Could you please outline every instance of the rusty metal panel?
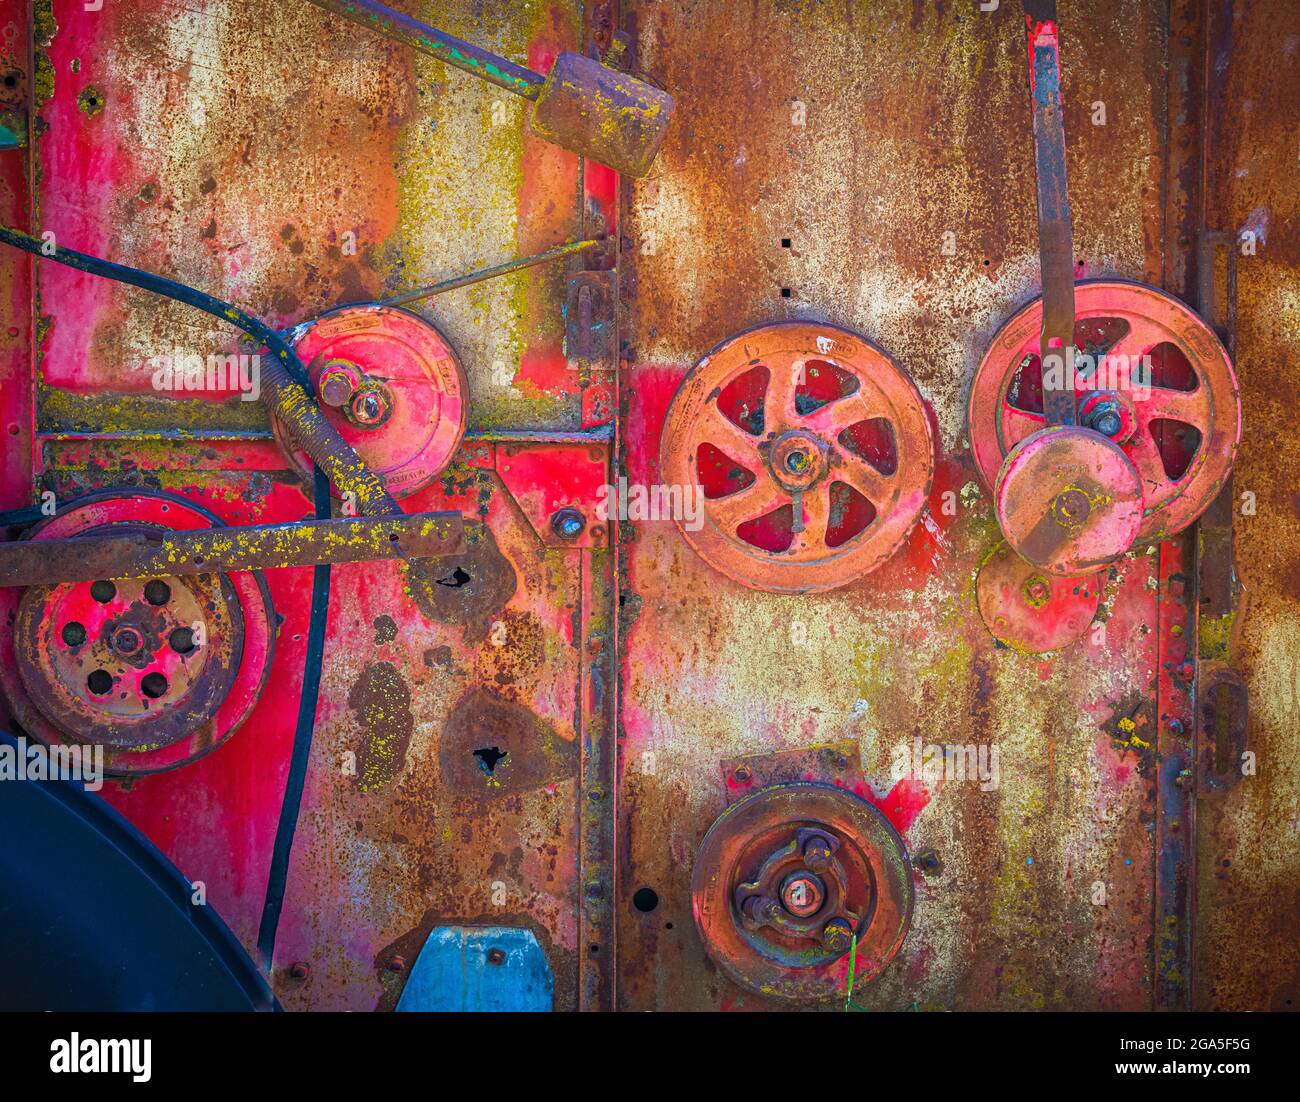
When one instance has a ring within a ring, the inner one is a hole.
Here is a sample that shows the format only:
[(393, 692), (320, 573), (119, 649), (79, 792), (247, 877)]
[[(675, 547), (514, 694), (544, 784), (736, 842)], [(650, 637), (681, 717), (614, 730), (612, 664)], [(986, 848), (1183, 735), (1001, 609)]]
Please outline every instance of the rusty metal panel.
[[(893, 966), (852, 997), (863, 1008), (1149, 1008), (1152, 1004), (1154, 744), (1109, 721), (1155, 710), (1154, 557), (1134, 554), (1106, 579), (1106, 633), (1045, 659), (996, 646), (975, 612), (974, 575), (998, 533), (970, 457), (963, 416), (971, 375), (1002, 320), (1038, 291), (1032, 164), (1019, 12), (1010, 4), (987, 16), (943, 5), (821, 6), (762, 2), (751, 6), (635, 4), (637, 60), (680, 104), (657, 174), (628, 185), (635, 285), (624, 386), (623, 461), (629, 482), (657, 483), (664, 412), (684, 371), (729, 333), (762, 322), (804, 317), (851, 328), (879, 343), (915, 380), (936, 428), (937, 466), (925, 516), (896, 558), (868, 577), (821, 598), (768, 595), (725, 585), (668, 524), (624, 523), (622, 900), (649, 886), (661, 902), (649, 913), (625, 907), (620, 942), (621, 1005), (633, 1009), (772, 1005), (724, 980), (701, 949), (689, 912), (689, 873), (701, 836), (725, 805), (718, 761), (851, 738), (859, 747), (863, 795), (885, 813), (913, 853), (931, 853), (931, 869), (918, 868), (914, 924)], [(1167, 17), (1156, 5), (1062, 5), (1064, 88), (1078, 274), (1153, 280), (1159, 273), (1164, 92), (1112, 69), (1162, 72)], [(997, 745), (1002, 779), (997, 786), (897, 778), (897, 754), (931, 755), (943, 744)], [(1091, 125), (1091, 102), (1106, 99), (1107, 126)], [(1094, 883), (1105, 884), (1107, 906), (1093, 904)]]
[[(1296, 554), (1300, 539), (1300, 507), (1295, 490), (1300, 473), (1300, 453), (1283, 427), (1296, 398), (1297, 280), (1300, 276), (1300, 249), (1296, 234), (1300, 197), (1294, 166), (1294, 136), (1286, 121), (1300, 109), (1300, 24), (1293, 4), (1210, 5), (1206, 18), (1204, 228), (1228, 233), (1237, 252), (1236, 343), (1247, 431), (1235, 473), (1232, 512), (1237, 568), (1246, 592), (1235, 613), (1202, 626), (1201, 652), (1229, 662), (1244, 674), (1250, 702), (1245, 748), (1255, 759), (1255, 771), (1224, 792), (1202, 791), (1197, 807), (1196, 1006), (1207, 1009), (1294, 1011), (1300, 1003), (1300, 885), (1296, 843), (1300, 820), (1295, 759), (1298, 602)], [(1221, 258), (1213, 278), (1222, 295), (1225, 275)], [(1248, 256), (1244, 234), (1253, 235), (1255, 246)], [(1239, 753), (1228, 766), (1242, 768)]]
[[(1280, 428), (1295, 403), (1297, 292), (1295, 145), (1300, 27), (1293, 4), (1119, 0), (978, 4), (560, 0), (396, 0), (404, 13), (509, 61), (494, 84), (453, 68), (325, 0), (0, 1), (0, 222), (14, 230), (0, 259), (3, 555), (19, 585), (0, 586), (0, 718), (55, 746), (97, 731), (111, 751), (104, 793), (203, 892), (291, 1010), (363, 1011), (485, 1004), (551, 1006), (558, 1010), (1288, 1010), (1300, 995), (1296, 654), (1300, 653), (1300, 454)], [(1056, 340), (1085, 354), (1168, 346), (1156, 405), (1049, 381), (1043, 313)], [(65, 248), (168, 275), (275, 327), (257, 339), (173, 299), (63, 263)], [(160, 364), (273, 355), (269, 387), (159, 384)], [(1031, 107), (1033, 42), (1059, 46), (1065, 160)], [(217, 644), (199, 653), (148, 577), (172, 556)], [(170, 679), (149, 683), (136, 637), (148, 627)], [(166, 710), (192, 681), (204, 707)], [(1111, 542), (1080, 547), (1088, 516)]]

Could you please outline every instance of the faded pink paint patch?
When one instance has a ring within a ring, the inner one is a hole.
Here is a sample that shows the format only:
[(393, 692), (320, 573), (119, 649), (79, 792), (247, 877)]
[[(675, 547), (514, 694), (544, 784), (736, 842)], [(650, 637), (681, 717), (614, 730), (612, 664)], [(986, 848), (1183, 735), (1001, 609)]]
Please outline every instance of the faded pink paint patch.
[(902, 778), (884, 797), (879, 797), (865, 784), (855, 785), (854, 791), (876, 807), (901, 834), (907, 831), (930, 801), (931, 796), (921, 780), (914, 778)]

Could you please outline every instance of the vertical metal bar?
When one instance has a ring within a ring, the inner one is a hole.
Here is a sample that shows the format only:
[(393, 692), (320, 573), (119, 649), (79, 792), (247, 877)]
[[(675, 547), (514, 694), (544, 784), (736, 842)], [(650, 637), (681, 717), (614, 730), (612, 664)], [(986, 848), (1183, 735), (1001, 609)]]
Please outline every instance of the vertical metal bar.
[(1194, 575), (1194, 532), (1188, 531), (1163, 542), (1159, 548), (1157, 709), (1156, 846), (1154, 937), (1154, 1010), (1182, 1010), (1190, 1008), (1193, 928), (1195, 808), (1195, 736), (1194, 705), (1197, 602)]
[[(581, 708), (579, 810), (579, 977), (578, 1006), (580, 1010), (615, 1010), (617, 1005), (617, 914), (619, 887), (617, 864), (618, 794), (618, 597), (620, 576), (617, 564), (617, 522), (610, 523), (605, 548), (581, 551), (582, 573)], [(580, 162), (584, 238), (608, 237), (612, 257), (591, 251), (581, 258), (590, 267), (617, 266), (618, 233), (613, 211), (603, 209), (598, 180), (607, 184), (612, 170), (584, 159)], [(609, 47), (602, 38), (617, 21), (615, 0), (588, 0), (583, 4), (585, 53)], [(615, 440), (606, 459), (613, 465), (617, 451), (618, 418), (614, 418)], [(618, 333), (612, 339), (613, 365), (618, 365)], [(617, 302), (613, 303), (612, 322), (617, 327)], [(588, 422), (585, 392), (583, 424)], [(618, 394), (615, 374), (612, 393)]]
[(607, 548), (580, 551), (582, 590), (580, 654), (581, 708), (579, 800), (579, 920), (578, 1009), (583, 1010), (613, 1010), (615, 1005), (616, 920), (615, 825), (617, 821), (616, 749), (615, 628), (617, 616), (612, 553)]
[(1040, 338), (1040, 357), (1043, 368), (1043, 396), (1046, 419), (1051, 424), (1075, 424), (1076, 414), (1071, 350), (1075, 319), (1072, 225), (1067, 182), (1066, 148), (1061, 97), (1058, 29), (1055, 0), (1025, 0), (1036, 173), (1041, 280), (1043, 289), (1043, 317)]

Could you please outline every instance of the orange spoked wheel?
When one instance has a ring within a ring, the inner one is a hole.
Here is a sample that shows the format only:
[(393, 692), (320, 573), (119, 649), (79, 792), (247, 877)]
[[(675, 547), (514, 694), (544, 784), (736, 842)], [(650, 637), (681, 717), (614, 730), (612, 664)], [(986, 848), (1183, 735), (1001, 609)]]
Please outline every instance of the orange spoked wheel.
[(714, 567), (741, 584), (772, 592), (809, 592), (842, 587), (880, 565), (898, 550), (917, 522), (928, 497), (934, 466), (934, 446), (925, 405), (912, 381), (882, 350), (855, 333), (816, 322), (766, 324), (729, 338), (702, 359), (681, 383), (664, 422), (660, 452), (660, 475), (669, 485), (703, 489), (703, 523), (697, 532), (678, 522), (685, 539)]

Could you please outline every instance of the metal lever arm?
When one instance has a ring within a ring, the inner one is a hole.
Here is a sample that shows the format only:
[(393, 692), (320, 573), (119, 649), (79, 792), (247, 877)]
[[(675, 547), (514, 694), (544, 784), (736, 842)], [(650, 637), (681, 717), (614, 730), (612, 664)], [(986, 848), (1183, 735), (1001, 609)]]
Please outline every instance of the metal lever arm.
[(1060, 84), (1059, 39), (1055, 0), (1024, 0), (1027, 30), (1036, 175), (1041, 279), (1043, 290), (1043, 315), (1039, 353), (1043, 365), (1044, 411), (1049, 424), (1075, 424), (1076, 418), (1071, 349), (1075, 319), (1072, 226), (1067, 184), (1066, 151)]

